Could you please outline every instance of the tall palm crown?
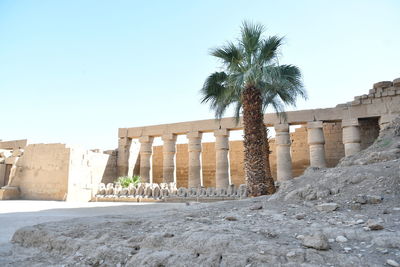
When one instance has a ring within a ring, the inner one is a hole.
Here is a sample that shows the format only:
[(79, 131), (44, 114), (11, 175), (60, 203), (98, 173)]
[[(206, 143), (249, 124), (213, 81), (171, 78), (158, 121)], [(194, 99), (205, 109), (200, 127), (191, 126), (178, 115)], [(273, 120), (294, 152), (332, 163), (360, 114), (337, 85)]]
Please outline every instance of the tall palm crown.
[(217, 118), (221, 118), (228, 107), (233, 105), (236, 119), (243, 113), (245, 160), (245, 167), (246, 179), (250, 195), (256, 196), (276, 192), (269, 167), (269, 149), (266, 130), (263, 120), (263, 112), (267, 107), (272, 106), (278, 114), (283, 114), (285, 105), (295, 105), (297, 96), (306, 98), (306, 93), (302, 85), (301, 72), (295, 65), (280, 65), (278, 59), (278, 52), (284, 38), (274, 36), (263, 38), (264, 29), (262, 25), (244, 22), (241, 28), (241, 36), (236, 44), (231, 42), (221, 47), (212, 50), (211, 54), (222, 61), (223, 71), (211, 74), (206, 80), (201, 91), (203, 103), (209, 103)]

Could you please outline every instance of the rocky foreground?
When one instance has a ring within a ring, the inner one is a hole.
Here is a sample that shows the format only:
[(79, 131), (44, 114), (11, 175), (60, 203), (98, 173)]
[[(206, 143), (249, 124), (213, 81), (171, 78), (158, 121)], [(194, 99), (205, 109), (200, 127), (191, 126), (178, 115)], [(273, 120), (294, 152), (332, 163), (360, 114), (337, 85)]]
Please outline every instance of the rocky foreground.
[(357, 155), (343, 159), (338, 167), (329, 169), (308, 169), (304, 175), (281, 185), (279, 190), (275, 195), (242, 200), (213, 203), (190, 203), (182, 209), (170, 209), (160, 213), (136, 216), (132, 214), (76, 219), (62, 222), (46, 223), (20, 229), (14, 234), (11, 245), (0, 248), (0, 266), (231, 266), (400, 266), (400, 117), (385, 130), (371, 147)]

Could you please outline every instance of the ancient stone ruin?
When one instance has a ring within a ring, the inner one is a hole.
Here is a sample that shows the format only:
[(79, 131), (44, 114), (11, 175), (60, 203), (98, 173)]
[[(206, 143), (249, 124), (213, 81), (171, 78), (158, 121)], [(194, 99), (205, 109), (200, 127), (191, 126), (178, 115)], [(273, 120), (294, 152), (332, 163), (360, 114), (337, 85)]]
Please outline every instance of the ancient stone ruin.
[[(89, 151), (63, 144), (27, 144), (27, 140), (0, 142), (0, 199), (31, 199), (95, 201), (110, 199), (133, 199), (143, 201), (149, 199), (199, 198), (236, 199), (244, 196), (239, 189), (245, 184), (243, 162), (243, 145), (241, 141), (229, 141), (230, 132), (243, 129), (242, 121), (236, 122), (232, 117), (219, 120), (214, 119), (130, 128), (120, 128), (118, 132), (118, 149), (106, 151), (94, 150)], [(270, 159), (273, 176), (279, 182), (299, 176), (309, 167), (323, 168), (336, 166), (342, 157), (354, 154), (370, 146), (378, 136), (381, 129), (400, 113), (400, 79), (375, 83), (368, 94), (355, 97), (353, 101), (331, 108), (294, 111), (288, 112), (286, 122), (274, 114), (264, 114), (265, 125), (274, 129), (276, 136), (269, 140), (271, 149)], [(125, 189), (116, 184), (112, 184), (118, 176), (140, 175), (142, 185)], [(201, 137), (210, 132), (215, 136), (215, 143), (204, 143)], [(175, 144), (179, 135), (187, 136), (188, 144)], [(153, 146), (154, 139), (162, 137), (163, 146)]]

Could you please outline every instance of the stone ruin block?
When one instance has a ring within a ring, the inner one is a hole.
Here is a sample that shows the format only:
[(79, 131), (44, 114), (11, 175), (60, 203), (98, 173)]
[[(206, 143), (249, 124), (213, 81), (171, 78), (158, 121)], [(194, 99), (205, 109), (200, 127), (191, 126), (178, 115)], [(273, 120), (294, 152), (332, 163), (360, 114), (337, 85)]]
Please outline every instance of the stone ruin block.
[(134, 184), (130, 183), (128, 187), (128, 195), (134, 195), (132, 196), (136, 195), (136, 186), (135, 188)]
[(238, 197), (243, 198), (247, 197), (248, 195), (247, 185), (243, 184), (239, 186), (238, 192), (237, 196), (238, 194)]
[(396, 87), (400, 87), (400, 78), (396, 78), (398, 79), (394, 79), (393, 82), (393, 86)]
[(374, 89), (381, 88), (383, 89), (384, 88), (390, 87), (394, 84), (390, 81), (380, 81), (382, 82), (375, 83), (373, 86)]
[(113, 195), (114, 193), (114, 184), (112, 183), (108, 183), (106, 189), (106, 195)]

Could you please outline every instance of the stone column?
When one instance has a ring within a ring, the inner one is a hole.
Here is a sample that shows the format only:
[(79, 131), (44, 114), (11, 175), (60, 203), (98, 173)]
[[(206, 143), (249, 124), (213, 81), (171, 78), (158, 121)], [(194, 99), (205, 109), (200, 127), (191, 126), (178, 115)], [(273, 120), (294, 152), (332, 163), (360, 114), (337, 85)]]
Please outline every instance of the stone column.
[(289, 124), (276, 124), (275, 127), (276, 135), (275, 139), (276, 149), (277, 171), (277, 180), (280, 181), (288, 180), (292, 178), (292, 162), (290, 152), (291, 140), (290, 142)]
[(176, 142), (177, 136), (174, 134), (164, 134), (162, 137), (163, 143), (164, 141), (163, 148), (163, 181), (164, 183), (168, 183), (175, 182), (175, 162), (176, 146)]
[(350, 119), (346, 120), (342, 120), (342, 136), (343, 142), (345, 149), (345, 156), (349, 156), (361, 151), (361, 141), (359, 124), (358, 119)]
[(324, 168), (326, 167), (325, 150), (324, 146), (325, 142), (323, 130), (323, 122), (321, 121), (315, 121), (307, 123), (308, 141), (310, 153), (310, 166), (313, 167)]
[(227, 188), (229, 184), (230, 177), (229, 166), (229, 160), (228, 156), (229, 150), (229, 131), (226, 129), (215, 130), (214, 135), (216, 138), (215, 146), (216, 156), (216, 188)]
[(154, 137), (148, 136), (143, 136), (139, 138), (140, 145), (141, 143), (140, 150), (140, 172), (141, 182), (144, 183), (149, 183), (151, 180), (151, 163), (152, 149), (152, 145)]
[(201, 147), (202, 133), (198, 132), (189, 132), (188, 134), (187, 132), (188, 144), (189, 162), (188, 187), (190, 188), (197, 187), (202, 184), (202, 180), (201, 157)]
[(117, 166), (117, 175), (120, 176), (127, 176), (128, 174), (129, 166), (130, 146), (131, 148), (132, 139), (131, 139), (127, 137), (120, 137), (118, 141), (118, 145)]

